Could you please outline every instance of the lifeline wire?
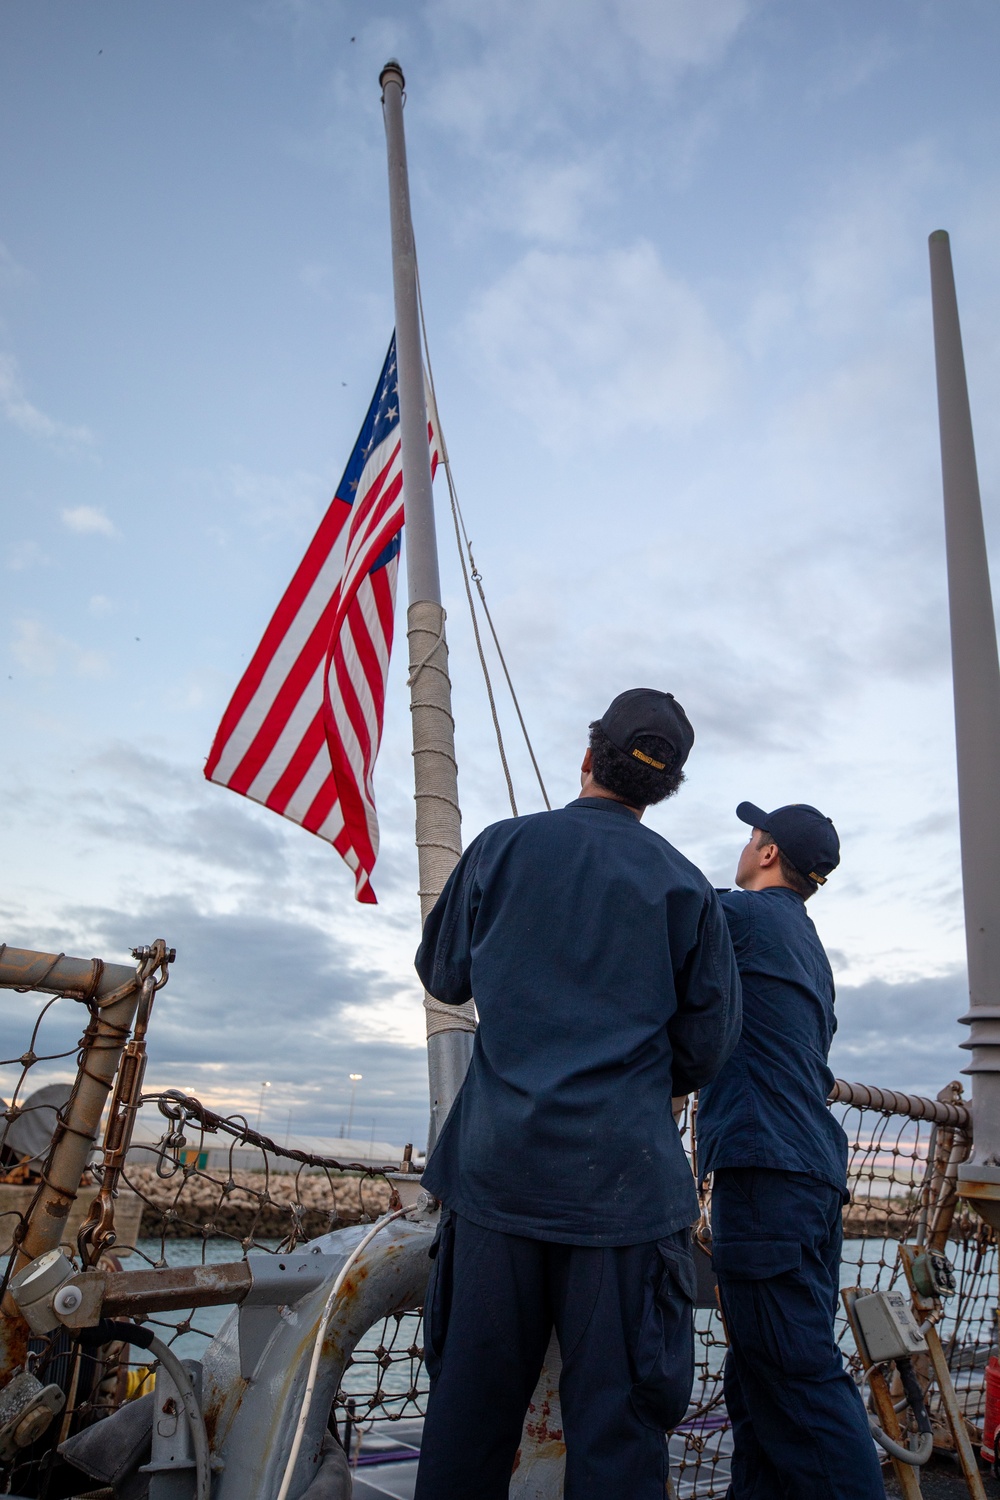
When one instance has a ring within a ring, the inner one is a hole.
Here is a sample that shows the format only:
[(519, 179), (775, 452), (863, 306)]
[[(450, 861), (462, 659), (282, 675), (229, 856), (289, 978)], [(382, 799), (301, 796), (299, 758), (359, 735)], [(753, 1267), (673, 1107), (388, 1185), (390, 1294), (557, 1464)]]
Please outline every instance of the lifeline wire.
[(286, 1500), (299, 1454), (313, 1399), (321, 1354), (329, 1322), (343, 1283), (349, 1271), (375, 1236), (391, 1222), (403, 1216), (408, 1210), (401, 1208), (379, 1219), (365, 1235), (347, 1258), (336, 1278), (320, 1317), (314, 1342), (306, 1384), (291, 1448), (277, 1499)]
[(468, 553), (472, 579), (475, 583), (507, 684), (523, 736), (546, 808), (552, 809), (510, 674), (486, 600), (481, 575), (476, 566), (459, 502), (439, 413), (423, 308), (419, 271), (417, 267), (416, 284), (421, 328), (429, 382), (443, 465), (448, 486), (452, 516), (461, 567), (481, 668), (483, 672), (501, 760), (513, 813), (517, 817), (517, 808), (490, 676), (483, 649), (475, 606), (469, 582), (469, 570), (463, 549), (463, 540)]

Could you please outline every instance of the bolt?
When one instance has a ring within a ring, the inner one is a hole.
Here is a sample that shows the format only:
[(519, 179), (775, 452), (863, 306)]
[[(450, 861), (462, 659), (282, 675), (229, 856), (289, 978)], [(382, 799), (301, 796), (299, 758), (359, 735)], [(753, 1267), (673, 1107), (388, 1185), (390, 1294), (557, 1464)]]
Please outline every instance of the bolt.
[(53, 1300), (53, 1308), (56, 1314), (61, 1317), (69, 1316), (79, 1308), (83, 1300), (83, 1294), (79, 1287), (72, 1285), (68, 1285), (59, 1289)]

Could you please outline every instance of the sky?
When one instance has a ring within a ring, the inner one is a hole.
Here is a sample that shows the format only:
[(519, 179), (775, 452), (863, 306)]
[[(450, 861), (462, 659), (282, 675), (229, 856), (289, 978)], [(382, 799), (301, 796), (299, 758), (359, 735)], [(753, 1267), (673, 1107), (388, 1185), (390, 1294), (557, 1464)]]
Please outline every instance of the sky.
[[(0, 937), (26, 947), (123, 960), (132, 946), (163, 935), (179, 956), (153, 1013), (149, 1081), (256, 1114), (265, 1079), (264, 1128), (337, 1135), (358, 1073), (354, 1134), (423, 1143), (428, 1115), (422, 1011), (412, 960), (419, 930), (406, 676), (397, 650), (375, 783), (382, 830), (374, 907), (358, 907), (347, 867), (318, 839), (203, 779), (202, 768), (224, 707), (337, 484), (381, 367), (393, 320), (380, 70), (391, 55), (403, 63), (414, 222), (440, 416), (477, 561), (553, 804), (575, 796), (587, 725), (621, 689), (643, 683), (675, 692), (697, 732), (685, 786), (647, 820), (724, 887), (745, 837), (734, 805), (810, 801), (832, 816), (843, 839), (843, 865), (809, 907), (837, 973), (840, 1025), (831, 1064), (840, 1077), (933, 1094), (960, 1073), (965, 980), (943, 539), (926, 240), (934, 228), (951, 232), (989, 545), (998, 566), (1000, 445), (1000, 11), (988, 0), (538, 0), (175, 0), (170, 4), (9, 0), (0, 10), (0, 433), (3, 527), (0, 561)], [(469, 622), (442, 479), (435, 499), (453, 674), (464, 838), (510, 812)], [(509, 704), (500, 702), (520, 812), (542, 806)], [(7, 996), (0, 1007), (4, 1055), (21, 1053), (37, 1009), (31, 997)], [(65, 1000), (43, 1022), (52, 1052), (73, 1046), (81, 1015)]]

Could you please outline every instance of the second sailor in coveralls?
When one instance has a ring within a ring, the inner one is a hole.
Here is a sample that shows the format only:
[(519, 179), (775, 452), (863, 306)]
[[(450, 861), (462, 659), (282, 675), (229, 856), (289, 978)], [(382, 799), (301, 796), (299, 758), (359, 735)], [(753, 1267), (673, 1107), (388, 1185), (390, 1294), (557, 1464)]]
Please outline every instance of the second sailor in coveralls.
[(743, 802), (736, 815), (753, 828), (736, 873), (737, 890), (721, 894), (744, 989), (741, 1041), (718, 1077), (700, 1093), (697, 1121), (700, 1173), (712, 1175), (713, 1260), (730, 1344), (723, 1385), (735, 1439), (729, 1500), (885, 1500), (881, 1473), (858, 1388), (845, 1369), (834, 1336), (842, 1242), (842, 1205), (846, 1200), (847, 1138), (826, 1104), (834, 1079), (826, 1063), (835, 1027), (833, 972), (804, 904), (839, 863), (839, 840), (832, 822), (807, 804), (788, 805), (769, 813)]
[(643, 808), (677, 790), (694, 732), (670, 694), (636, 688), (619, 696), (591, 731), (579, 798), (562, 809), (494, 824), (470, 844), (427, 919), (416, 967), (430, 994), (449, 1004), (476, 998), (480, 1019), (469, 1072), (428, 1162), (422, 1183), (446, 1205), (424, 1312), (425, 1354), (432, 1383), (416, 1489), (417, 1500), (505, 1500), (525, 1415), (554, 1326), (560, 1344), (566, 1500), (663, 1500), (667, 1474), (666, 1431), (684, 1416), (693, 1380), (691, 1224), (697, 1216), (697, 1197), (671, 1109), (671, 1097), (711, 1080), (733, 1047), (739, 1028), (739, 979), (722, 909), (706, 878), (663, 838), (640, 824)]

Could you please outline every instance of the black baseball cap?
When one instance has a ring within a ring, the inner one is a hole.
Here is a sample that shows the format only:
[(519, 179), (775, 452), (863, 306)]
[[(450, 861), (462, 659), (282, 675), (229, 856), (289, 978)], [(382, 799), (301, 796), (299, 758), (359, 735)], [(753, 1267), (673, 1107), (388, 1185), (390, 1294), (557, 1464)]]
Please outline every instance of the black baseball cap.
[[(684, 710), (672, 694), (648, 688), (634, 688), (619, 694), (613, 701), (599, 722), (605, 736), (622, 752), (633, 756), (643, 764), (659, 771), (677, 771), (684, 765), (694, 742), (694, 732)], [(668, 743), (675, 754), (669, 764), (657, 761), (636, 747), (636, 741), (645, 736), (656, 736)]]
[(840, 841), (832, 821), (814, 807), (804, 804), (785, 805), (768, 814), (750, 802), (741, 802), (735, 811), (742, 822), (769, 834), (792, 865), (804, 876), (821, 885), (840, 862)]

